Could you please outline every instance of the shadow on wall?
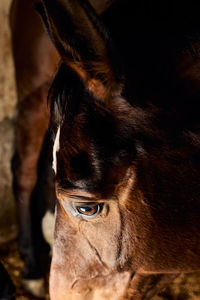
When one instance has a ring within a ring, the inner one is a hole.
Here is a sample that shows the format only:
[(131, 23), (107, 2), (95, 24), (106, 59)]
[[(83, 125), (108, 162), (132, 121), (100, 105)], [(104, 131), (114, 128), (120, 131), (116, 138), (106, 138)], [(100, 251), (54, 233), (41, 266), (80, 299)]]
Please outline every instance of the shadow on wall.
[(9, 19), (8, 17), (11, 0), (1, 0), (0, 3), (0, 70), (0, 245), (9, 241), (16, 237), (17, 231), (15, 212), (15, 201), (12, 192), (12, 177), (10, 167), (10, 163), (13, 152), (14, 130), (14, 125), (16, 101), (16, 95), (14, 77), (14, 71), (11, 48), (9, 24)]

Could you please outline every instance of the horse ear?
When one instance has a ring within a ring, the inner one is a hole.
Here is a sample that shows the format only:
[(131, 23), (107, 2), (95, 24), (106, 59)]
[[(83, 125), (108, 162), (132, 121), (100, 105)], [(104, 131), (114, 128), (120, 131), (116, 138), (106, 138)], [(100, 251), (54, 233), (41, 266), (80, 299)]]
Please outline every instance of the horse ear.
[(89, 2), (95, 10), (95, 12), (99, 15), (101, 14), (115, 2), (115, 0), (88, 0)]
[[(118, 95), (121, 91), (120, 79), (119, 79), (114, 70), (114, 65), (111, 61), (110, 57), (111, 53), (110, 48), (110, 40), (108, 34), (95, 11), (89, 3), (85, 0), (43, 0), (36, 7), (42, 18), (45, 26), (64, 63), (73, 70), (81, 77), (89, 91), (93, 93), (99, 99), (105, 100), (112, 96)], [(111, 0), (101, 0), (106, 1), (107, 5), (113, 1)], [(99, 11), (102, 11), (102, 4), (99, 8)], [(94, 4), (94, 0), (89, 0)]]

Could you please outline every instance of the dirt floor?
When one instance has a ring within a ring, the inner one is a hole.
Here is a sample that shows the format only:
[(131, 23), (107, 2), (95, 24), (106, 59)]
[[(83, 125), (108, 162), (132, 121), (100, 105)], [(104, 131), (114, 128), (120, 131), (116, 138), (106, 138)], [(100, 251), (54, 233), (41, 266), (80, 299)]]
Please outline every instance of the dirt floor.
[[(32, 296), (26, 292), (23, 288), (21, 284), (21, 279), (23, 268), (23, 263), (20, 258), (18, 253), (18, 249), (17, 242), (16, 240), (11, 242), (7, 245), (2, 247), (1, 245), (0, 254), (0, 259), (6, 269), (11, 277), (16, 287), (16, 299), (19, 300), (34, 300), (39, 299)], [(46, 295), (44, 299), (48, 300), (49, 299), (48, 290), (48, 274), (46, 274)]]
[[(153, 298), (153, 300), (200, 300), (200, 272), (192, 274), (181, 275), (164, 291), (160, 295)], [(23, 263), (20, 259), (17, 249), (17, 243), (18, 242), (14, 241), (0, 249), (0, 257), (5, 267), (9, 273), (17, 289), (16, 300), (36, 300), (36, 298), (30, 295), (22, 288), (21, 283), (21, 276), (23, 268)], [(46, 284), (46, 288), (47, 292), (45, 298), (47, 300), (49, 299), (48, 290), (48, 273), (47, 275)]]

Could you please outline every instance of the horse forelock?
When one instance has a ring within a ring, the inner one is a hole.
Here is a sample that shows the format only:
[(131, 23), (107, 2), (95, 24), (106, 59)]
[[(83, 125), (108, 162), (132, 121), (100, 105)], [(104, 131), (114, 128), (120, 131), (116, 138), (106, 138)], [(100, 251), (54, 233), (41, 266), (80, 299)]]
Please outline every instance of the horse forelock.
[(52, 167), (56, 175), (57, 171), (57, 152), (59, 151), (60, 145), (60, 127), (58, 127), (55, 140), (54, 142), (53, 151), (53, 160)]

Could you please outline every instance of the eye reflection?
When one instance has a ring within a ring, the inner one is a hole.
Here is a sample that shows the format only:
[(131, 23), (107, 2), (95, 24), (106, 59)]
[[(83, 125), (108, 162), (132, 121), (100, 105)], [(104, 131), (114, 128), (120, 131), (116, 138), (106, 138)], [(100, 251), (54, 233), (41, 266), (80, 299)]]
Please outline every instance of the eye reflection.
[(103, 206), (103, 203), (97, 203), (99, 204), (93, 203), (85, 203), (81, 204), (76, 203), (78, 204), (74, 204), (74, 207), (78, 214), (84, 216), (84, 217), (93, 218), (97, 216), (101, 211)]
[(99, 205), (95, 205), (97, 206), (77, 206), (76, 208), (78, 212), (79, 213), (83, 215), (89, 216), (93, 216), (93, 215), (98, 213), (99, 209)]

